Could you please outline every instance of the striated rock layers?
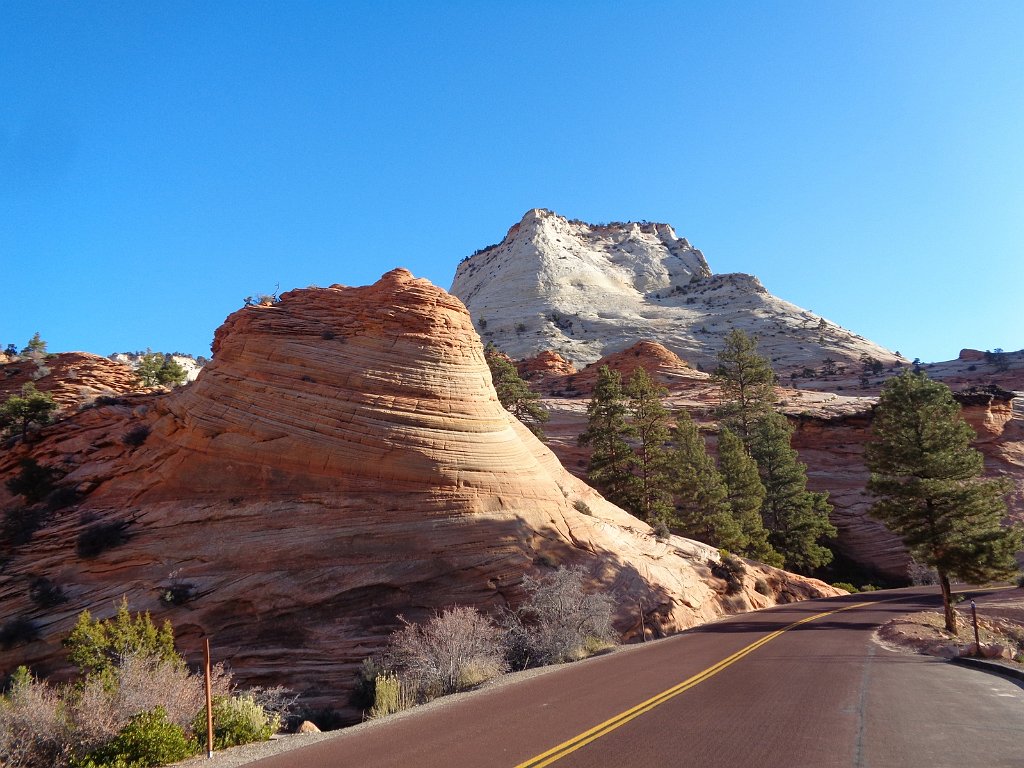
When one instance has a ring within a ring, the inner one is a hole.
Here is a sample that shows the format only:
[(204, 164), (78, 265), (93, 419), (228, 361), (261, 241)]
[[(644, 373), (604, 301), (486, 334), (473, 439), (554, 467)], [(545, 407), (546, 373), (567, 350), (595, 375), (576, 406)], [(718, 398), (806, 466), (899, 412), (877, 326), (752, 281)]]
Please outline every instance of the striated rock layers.
[(516, 359), (552, 350), (578, 366), (623, 349), (641, 339), (655, 340), (697, 366), (713, 366), (724, 336), (735, 327), (760, 336), (761, 347), (780, 373), (820, 367), (827, 358), (853, 366), (864, 353), (888, 365), (898, 360), (893, 353), (810, 312), (769, 294), (755, 276), (744, 274), (713, 274), (703, 254), (666, 224), (632, 222), (595, 225), (571, 221), (547, 210), (533, 209), (509, 230), (502, 242), (479, 251), (459, 264), (451, 290), (466, 304), (482, 336)]
[[(658, 543), (647, 526), (607, 502), (562, 468), (555, 456), (499, 406), (469, 314), (456, 298), (403, 270), (394, 270), (370, 287), (293, 290), (272, 306), (250, 306), (233, 313), (216, 333), (213, 359), (194, 383), (174, 391), (92, 408), (47, 428), (29, 445), (16, 444), (0, 460), (0, 478), (9, 479), (27, 455), (63, 474), (32, 538), (6, 541), (0, 582), (0, 614), (20, 623), (20, 635), (0, 648), (0, 673), (26, 662), (41, 672), (62, 674), (60, 644), (81, 608), (109, 616), (123, 594), (133, 608), (173, 621), (184, 649), (194, 660), (202, 635), (211, 635), (215, 659), (227, 659), (247, 683), (283, 683), (301, 691), (314, 706), (344, 706), (359, 661), (378, 650), (400, 615), (415, 621), (453, 603), (495, 612), (522, 598), (522, 577), (563, 563), (579, 565), (620, 601), (619, 628), (635, 634), (642, 604), (648, 631), (664, 632), (701, 623), (722, 614), (837, 590), (773, 569), (750, 566), (743, 589), (732, 596), (707, 567), (718, 553), (680, 538)], [(39, 599), (41, 578), (65, 593), (66, 603)], [(2, 489), (3, 509), (20, 510), (25, 500)], [(771, 596), (753, 589), (757, 578), (767, 581)]]
[(19, 393), (25, 383), (33, 382), (38, 390), (51, 394), (63, 413), (71, 412), (99, 397), (118, 396), (138, 389), (137, 376), (129, 365), (85, 352), (46, 354), (18, 356), (0, 365), (0, 400)]

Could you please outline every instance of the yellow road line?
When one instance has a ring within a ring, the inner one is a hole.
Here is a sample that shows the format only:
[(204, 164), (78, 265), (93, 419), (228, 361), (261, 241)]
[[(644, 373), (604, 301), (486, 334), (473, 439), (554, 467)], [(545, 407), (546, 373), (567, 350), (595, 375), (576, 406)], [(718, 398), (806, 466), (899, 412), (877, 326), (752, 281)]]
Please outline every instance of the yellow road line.
[(708, 679), (789, 630), (812, 621), (840, 612), (869, 605), (876, 605), (889, 600), (856, 603), (804, 618), (769, 634), (682, 682), (572, 738), (539, 755), (519, 764), (514, 768), (543, 768), (618, 728), (634, 719)]

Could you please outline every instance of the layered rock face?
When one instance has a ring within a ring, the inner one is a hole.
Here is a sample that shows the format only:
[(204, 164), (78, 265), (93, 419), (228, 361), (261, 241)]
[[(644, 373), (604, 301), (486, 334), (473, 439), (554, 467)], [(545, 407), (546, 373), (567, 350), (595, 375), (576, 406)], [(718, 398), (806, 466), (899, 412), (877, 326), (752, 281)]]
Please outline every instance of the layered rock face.
[[(27, 543), (6, 546), (0, 580), (0, 614), (30, 621), (39, 638), (0, 649), (0, 673), (26, 662), (42, 673), (62, 673), (60, 644), (81, 608), (109, 616), (123, 594), (132, 607), (174, 622), (184, 651), (194, 659), (203, 635), (211, 635), (215, 658), (228, 660), (245, 683), (283, 683), (302, 692), (313, 705), (343, 707), (358, 663), (381, 648), (400, 615), (420, 621), (442, 607), (459, 603), (495, 612), (522, 599), (522, 576), (564, 564), (585, 567), (593, 584), (610, 591), (620, 602), (618, 625), (628, 636), (641, 625), (636, 605), (643, 605), (645, 626), (659, 633), (693, 625), (722, 614), (836, 591), (820, 583), (752, 565), (741, 593), (728, 596), (707, 565), (718, 553), (682, 538), (659, 543), (646, 525), (610, 504), (565, 470), (551, 452), (499, 406), (470, 316), (456, 298), (400, 269), (369, 287), (292, 290), (275, 305), (246, 307), (231, 315), (216, 334), (213, 359), (194, 383), (167, 394), (139, 396), (87, 410), (45, 429), (33, 442), (13, 446), (0, 460), (0, 480), (12, 477), (26, 456), (64, 473), (39, 529)], [(42, 576), (64, 590), (68, 600), (45, 608), (32, 596), (32, 584)], [(6, 510), (19, 509), (25, 502), (0, 484), (0, 502)], [(767, 580), (773, 595), (765, 597), (752, 588), (757, 577)]]
[(0, 364), (0, 400), (19, 393), (25, 383), (33, 382), (38, 390), (51, 394), (63, 412), (70, 412), (101, 397), (118, 396), (138, 389), (137, 378), (131, 366), (86, 352), (71, 352), (46, 355), (28, 355), (16, 357)]
[(634, 223), (592, 225), (564, 218), (546, 210), (533, 209), (510, 230), (502, 242), (479, 252), (459, 264), (451, 290), (467, 305), (481, 335), (517, 360), (551, 350), (580, 367), (643, 339), (656, 341), (695, 365), (711, 366), (726, 334), (735, 327), (760, 336), (762, 349), (779, 371), (820, 367), (825, 358), (854, 364), (863, 353), (889, 364), (896, 360), (893, 353), (818, 316), (769, 294), (755, 276), (743, 274), (713, 275), (702, 253), (664, 224)]

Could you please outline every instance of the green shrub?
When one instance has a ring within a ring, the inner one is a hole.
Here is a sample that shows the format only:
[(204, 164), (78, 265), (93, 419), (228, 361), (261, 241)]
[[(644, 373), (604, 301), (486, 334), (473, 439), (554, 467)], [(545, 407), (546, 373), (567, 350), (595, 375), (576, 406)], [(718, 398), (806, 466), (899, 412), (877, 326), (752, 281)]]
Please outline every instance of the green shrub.
[(175, 651), (173, 630), (169, 622), (165, 622), (161, 628), (157, 628), (148, 612), (131, 616), (126, 599), (121, 601), (116, 616), (109, 619), (93, 619), (87, 609), (81, 613), (75, 626), (64, 642), (70, 662), (76, 665), (83, 674), (112, 672), (118, 660), (130, 654), (158, 658), (179, 667), (184, 667), (184, 661)]
[(385, 673), (376, 676), (374, 683), (374, 702), (369, 712), (370, 718), (378, 718), (410, 708), (416, 704), (415, 693), (409, 685), (404, 682), (396, 675)]
[(6, 485), (11, 494), (22, 495), (29, 504), (40, 502), (46, 498), (56, 487), (56, 482), (65, 474), (61, 470), (41, 465), (33, 458), (24, 458), (19, 461), (20, 470), (18, 474), (6, 481)]
[(668, 540), (670, 536), (670, 531), (667, 524), (664, 520), (658, 519), (652, 526), (656, 540), (664, 542)]
[(851, 583), (844, 582), (835, 582), (831, 585), (834, 587), (845, 590), (851, 593), (856, 593), (860, 591)]
[(726, 594), (731, 595), (737, 593), (742, 590), (742, 577), (746, 572), (746, 566), (743, 560), (723, 549), (719, 549), (720, 561), (711, 561), (709, 564), (713, 575), (725, 581), (727, 586)]
[(764, 578), (757, 578), (755, 582), (755, 591), (765, 596), (770, 596), (772, 592), (768, 583)]
[[(270, 715), (249, 693), (235, 696), (223, 696), (215, 698), (213, 706), (214, 736), (214, 749), (223, 749), (248, 743), (268, 740), (280, 727), (280, 719), (275, 715)], [(205, 742), (207, 724), (205, 709), (197, 714), (192, 724), (193, 730), (199, 740)]]
[(1024, 573), (1022, 573), (1017, 579), (1016, 583), (1018, 587), (1023, 588), (1024, 588)]
[(576, 499), (573, 504), (574, 508), (579, 512), (585, 515), (592, 516), (593, 512), (587, 503), (581, 499)]
[(78, 555), (84, 559), (96, 557), (105, 551), (124, 544), (130, 537), (128, 531), (129, 524), (124, 521), (111, 521), (97, 523), (90, 526), (80, 533), (77, 539), (76, 550)]
[(91, 753), (79, 763), (73, 763), (73, 768), (151, 768), (186, 759), (199, 751), (198, 741), (189, 738), (181, 727), (169, 721), (163, 706), (135, 715), (111, 742)]
[(39, 629), (36, 623), (26, 616), (19, 616), (9, 620), (0, 627), (0, 648), (6, 650), (35, 641), (39, 638)]
[(875, 585), (871, 584), (867, 584), (860, 587), (859, 592), (871, 592), (876, 591), (880, 588)]

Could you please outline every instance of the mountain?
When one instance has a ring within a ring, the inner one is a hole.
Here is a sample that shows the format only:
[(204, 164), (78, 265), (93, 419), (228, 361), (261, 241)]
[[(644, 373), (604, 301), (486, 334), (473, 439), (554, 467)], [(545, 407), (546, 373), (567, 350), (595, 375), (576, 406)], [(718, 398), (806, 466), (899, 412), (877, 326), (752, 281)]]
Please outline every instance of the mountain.
[[(185, 654), (196, 661), (203, 636), (211, 636), (215, 660), (227, 660), (245, 684), (284, 684), (304, 694), (306, 704), (344, 709), (360, 661), (380, 650), (401, 616), (416, 622), (453, 603), (496, 613), (524, 598), (523, 579), (565, 564), (584, 567), (591, 585), (612, 593), (619, 607), (615, 624), (626, 636), (637, 636), (642, 625), (658, 634), (702, 623), (724, 614), (838, 591), (820, 582), (751, 564), (737, 592), (712, 573), (718, 550), (678, 537), (659, 542), (646, 524), (618, 509), (564, 469), (552, 453), (500, 406), (471, 316), (455, 297), (404, 270), (393, 270), (372, 286), (315, 288), (286, 292), (276, 304), (245, 306), (229, 316), (214, 338), (214, 356), (194, 382), (173, 390), (104, 398), (23, 440), (10, 440), (0, 456), (0, 501), (5, 535), (0, 545), (0, 674), (26, 663), (40, 674), (67, 674), (61, 643), (81, 609), (109, 617), (123, 595), (133, 609), (173, 621)], [(23, 476), (29, 459), (48, 471), (34, 474), (39, 503), (12, 492), (5, 481)]]
[(482, 337), (516, 360), (552, 350), (578, 366), (625, 348), (642, 339), (657, 341), (696, 367), (713, 367), (724, 336), (735, 327), (759, 336), (761, 349), (779, 373), (821, 367), (826, 358), (853, 368), (864, 354), (889, 366), (898, 360), (894, 353), (819, 316), (770, 294), (756, 277), (744, 273), (714, 275), (703, 254), (666, 224), (635, 222), (595, 225), (565, 218), (545, 209), (532, 209), (497, 244), (478, 251), (459, 265), (450, 291), (465, 303)]

